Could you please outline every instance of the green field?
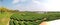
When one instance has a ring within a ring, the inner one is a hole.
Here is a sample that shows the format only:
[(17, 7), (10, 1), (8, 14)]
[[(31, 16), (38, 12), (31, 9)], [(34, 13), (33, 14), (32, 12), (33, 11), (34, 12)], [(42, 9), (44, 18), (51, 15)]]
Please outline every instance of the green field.
[[(39, 13), (26, 11), (22, 12), (23, 11), (14, 10), (10, 10), (5, 8), (1, 8), (0, 11), (0, 25), (39, 25), (41, 22), (46, 21), (50, 21), (60, 19), (60, 12), (51, 12)], [(17, 24), (17, 22), (18, 22), (18, 23)]]
[(8, 22), (10, 17), (13, 13), (7, 12), (3, 12), (5, 13), (0, 13), (0, 25), (7, 25)]
[[(50, 21), (60, 19), (60, 13), (56, 12), (58, 13), (54, 12), (55, 13), (51, 12), (53, 13), (44, 13), (44, 14), (31, 12), (24, 12), (20, 13), (17, 13), (13, 14), (10, 18), (10, 25), (39, 25), (41, 22), (46, 21)], [(37, 21), (37, 22), (36, 23), (36, 21)], [(22, 24), (22, 22), (23, 22), (23, 23)]]

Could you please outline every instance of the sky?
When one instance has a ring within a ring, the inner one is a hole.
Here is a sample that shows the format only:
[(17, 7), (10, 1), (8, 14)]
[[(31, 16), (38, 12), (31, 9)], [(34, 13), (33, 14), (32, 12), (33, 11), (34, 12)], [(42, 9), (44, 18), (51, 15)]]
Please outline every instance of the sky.
[(60, 0), (3, 0), (3, 2), (0, 1), (0, 6), (9, 7), (7, 8), (17, 10), (24, 11), (60, 11)]

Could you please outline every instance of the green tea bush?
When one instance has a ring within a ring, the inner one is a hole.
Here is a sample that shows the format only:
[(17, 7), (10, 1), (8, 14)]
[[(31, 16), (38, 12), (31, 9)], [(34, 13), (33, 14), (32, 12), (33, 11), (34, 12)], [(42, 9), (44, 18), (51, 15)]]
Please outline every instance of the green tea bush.
[(26, 12), (24, 13), (17, 13), (13, 14), (10, 18), (11, 20), (10, 21), (10, 25), (38, 25), (42, 22), (45, 21), (52, 21), (53, 20), (60, 19), (60, 14), (58, 13), (46, 13), (42, 14), (36, 13), (30, 13), (32, 12), (28, 13)]

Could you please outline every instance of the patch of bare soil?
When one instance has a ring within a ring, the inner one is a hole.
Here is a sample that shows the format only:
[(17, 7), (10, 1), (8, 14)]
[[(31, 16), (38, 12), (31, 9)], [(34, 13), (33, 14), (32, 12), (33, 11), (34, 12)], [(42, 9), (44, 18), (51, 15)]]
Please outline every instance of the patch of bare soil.
[(9, 20), (7, 24), (8, 25), (9, 25)]
[(45, 22), (40, 23), (42, 24), (38, 24), (41, 25), (47, 25), (47, 23)]

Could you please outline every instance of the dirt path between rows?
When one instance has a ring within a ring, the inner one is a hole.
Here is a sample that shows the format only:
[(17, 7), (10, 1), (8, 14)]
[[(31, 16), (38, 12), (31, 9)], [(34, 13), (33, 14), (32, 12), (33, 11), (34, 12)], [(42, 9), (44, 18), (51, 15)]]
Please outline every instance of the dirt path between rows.
[(9, 20), (7, 24), (8, 25), (9, 25)]

